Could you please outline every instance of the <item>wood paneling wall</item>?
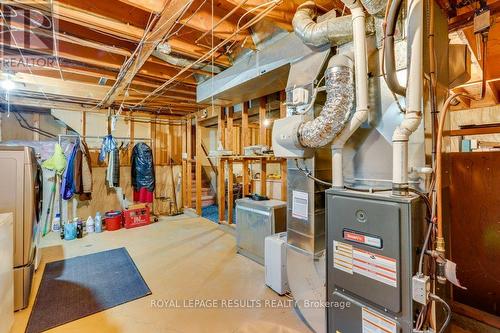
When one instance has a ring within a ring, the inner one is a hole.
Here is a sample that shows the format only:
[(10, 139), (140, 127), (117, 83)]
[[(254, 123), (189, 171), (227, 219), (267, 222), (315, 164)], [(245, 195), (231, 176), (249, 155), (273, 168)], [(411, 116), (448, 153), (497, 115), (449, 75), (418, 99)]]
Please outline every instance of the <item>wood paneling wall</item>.
[(449, 228), (449, 243), (452, 260), (457, 263), (457, 275), (460, 281), (468, 290), (453, 287), (453, 300), (497, 316), (500, 316), (500, 268), (498, 256), (500, 252), (500, 152), (476, 152), (472, 153), (454, 153), (446, 154), (445, 178), (448, 182), (447, 200), (445, 202)]

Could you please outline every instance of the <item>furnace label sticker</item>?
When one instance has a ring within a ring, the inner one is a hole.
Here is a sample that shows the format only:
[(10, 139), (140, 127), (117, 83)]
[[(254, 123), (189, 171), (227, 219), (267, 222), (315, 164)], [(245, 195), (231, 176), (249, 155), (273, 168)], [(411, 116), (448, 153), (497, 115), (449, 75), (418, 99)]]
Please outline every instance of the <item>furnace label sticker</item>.
[(382, 316), (366, 308), (362, 308), (362, 333), (397, 333), (397, 323)]
[(292, 208), (292, 216), (296, 218), (304, 220), (308, 220), (308, 193), (304, 192), (297, 191), (293, 191)]
[(353, 274), (353, 248), (351, 245), (336, 241), (334, 241), (333, 244), (333, 263), (335, 268), (350, 274)]
[(343, 239), (362, 244), (380, 249), (382, 248), (382, 239), (378, 237), (364, 234), (354, 231), (347, 229), (343, 230)]
[(397, 262), (395, 259), (386, 257), (356, 248), (353, 248), (352, 254), (353, 270), (356, 273), (391, 286), (397, 288)]

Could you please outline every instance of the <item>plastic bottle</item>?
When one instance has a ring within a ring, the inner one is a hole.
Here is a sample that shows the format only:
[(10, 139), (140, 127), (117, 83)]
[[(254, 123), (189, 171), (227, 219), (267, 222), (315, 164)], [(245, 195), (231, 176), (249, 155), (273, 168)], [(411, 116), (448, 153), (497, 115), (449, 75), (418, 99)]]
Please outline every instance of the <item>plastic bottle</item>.
[(60, 232), (61, 228), (61, 222), (60, 213), (56, 213), (56, 214), (53, 220), (52, 225), (52, 231), (55, 232)]
[(102, 218), (100, 212), (97, 212), (94, 221), (94, 232), (98, 233), (102, 232)]
[(93, 220), (92, 216), (89, 216), (86, 222), (86, 229), (87, 233), (94, 233), (95, 231), (95, 227), (94, 218)]
[(77, 234), (77, 230), (76, 226), (77, 226), (75, 222), (73, 222), (69, 221), (65, 223), (64, 228), (64, 239), (67, 240), (72, 240), (76, 238)]
[(77, 227), (77, 233), (76, 237), (78, 238), (82, 238), (83, 236), (83, 222), (77, 218), (74, 219), (77, 220), (73, 223), (76, 223)]

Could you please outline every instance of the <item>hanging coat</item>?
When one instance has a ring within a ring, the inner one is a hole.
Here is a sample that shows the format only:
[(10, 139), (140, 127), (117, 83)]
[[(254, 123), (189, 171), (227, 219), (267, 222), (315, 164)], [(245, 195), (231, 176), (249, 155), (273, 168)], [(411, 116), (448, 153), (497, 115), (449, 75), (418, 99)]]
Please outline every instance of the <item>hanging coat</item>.
[(61, 196), (64, 200), (68, 200), (72, 198), (72, 197), (75, 192), (74, 171), (74, 164), (79, 147), (79, 141), (78, 139), (73, 148), (68, 161), (65, 171), (63, 175), (61, 187)]
[(101, 149), (99, 157), (99, 161), (103, 162), (108, 154), (108, 166), (106, 172), (106, 180), (109, 187), (119, 187), (120, 174), (119, 151), (118, 147), (115, 140), (112, 135), (107, 135), (103, 140)]
[(131, 157), (131, 162), (132, 184), (134, 191), (139, 191), (143, 188), (147, 189), (150, 192), (154, 192), (155, 186), (155, 174), (153, 156), (151, 148), (147, 144), (143, 143), (139, 143), (134, 146)]

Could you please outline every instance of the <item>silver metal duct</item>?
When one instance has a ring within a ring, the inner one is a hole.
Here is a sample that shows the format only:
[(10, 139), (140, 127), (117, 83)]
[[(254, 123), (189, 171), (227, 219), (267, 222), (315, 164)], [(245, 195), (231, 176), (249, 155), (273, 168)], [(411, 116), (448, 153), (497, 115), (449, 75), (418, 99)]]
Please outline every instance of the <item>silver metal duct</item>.
[(212, 72), (213, 71), (216, 75), (222, 71), (219, 67), (211, 65), (198, 64), (193, 66), (192, 65), (194, 61), (172, 55), (171, 53), (171, 46), (167, 43), (159, 44), (155, 51), (153, 51), (152, 55), (172, 65), (180, 67), (186, 67), (191, 66), (196, 69), (204, 70), (208, 72)]
[(338, 45), (343, 44), (352, 40), (352, 30), (351, 17), (347, 16), (337, 17), (320, 22), (316, 22), (312, 19), (315, 14), (315, 3), (312, 1), (307, 1), (298, 7), (292, 22), (295, 32), (303, 41), (306, 45), (320, 46), (329, 43), (333, 45)]
[[(287, 82), (291, 66), (298, 61), (311, 56), (326, 57), (330, 51), (329, 45), (319, 47), (307, 46), (292, 32), (260, 51), (255, 51), (241, 58), (232, 66), (215, 76), (197, 86), (197, 103), (213, 103), (223, 106), (233, 105), (256, 98), (274, 93), (287, 87)], [(316, 68), (312, 69), (308, 68), (307, 71), (317, 73)], [(322, 60), (320, 59), (315, 62), (322, 66)]]
[[(298, 134), (300, 143), (305, 147), (316, 148), (324, 146), (331, 142), (336, 135), (343, 129), (349, 117), (353, 107), (354, 97), (353, 70), (352, 61), (347, 57), (343, 55), (336, 55), (330, 60), (328, 68), (326, 72), (326, 91), (327, 93), (326, 102), (319, 116), (314, 119), (304, 123), (299, 127)], [(349, 66), (339, 65), (343, 62)]]
[(372, 15), (379, 17), (384, 17), (386, 4), (387, 4), (387, 0), (360, 0), (363, 6), (371, 16)]

